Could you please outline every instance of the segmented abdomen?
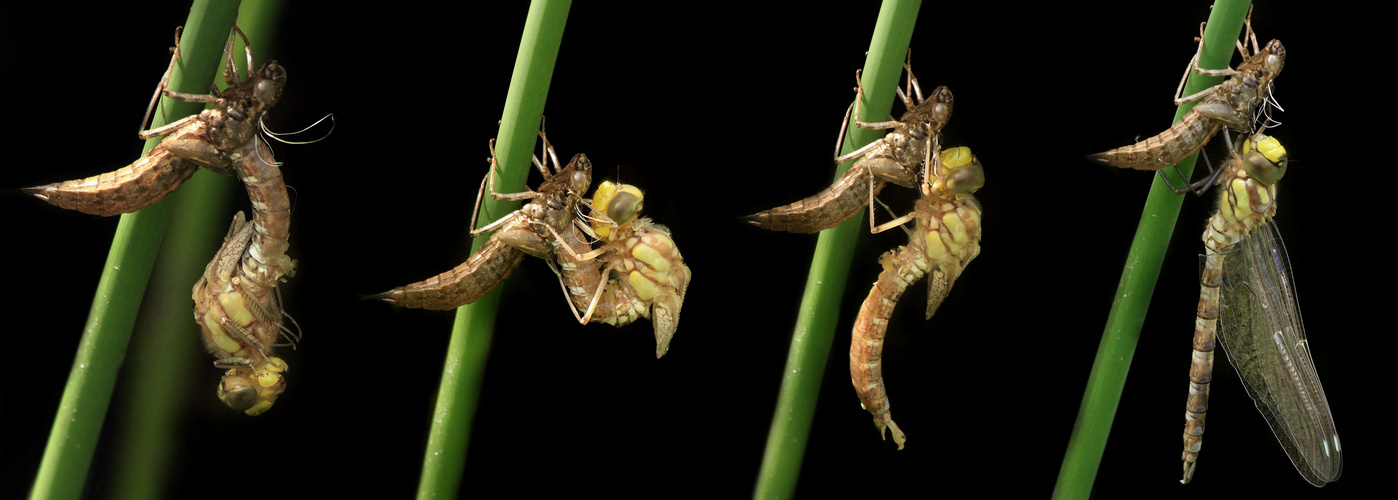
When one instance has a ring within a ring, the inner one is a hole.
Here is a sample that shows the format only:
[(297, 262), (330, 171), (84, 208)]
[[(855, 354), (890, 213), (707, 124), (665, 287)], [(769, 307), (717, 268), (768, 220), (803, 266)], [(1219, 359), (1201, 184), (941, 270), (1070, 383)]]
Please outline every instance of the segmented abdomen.
[(422, 281), (406, 285), (372, 296), (401, 307), (440, 310), (453, 309), (473, 302), (492, 290), (507, 278), (512, 271), (523, 259), (525, 253), (495, 238), (490, 238), (464, 262), (452, 269)]
[[(252, 206), (254, 235), (242, 262), (241, 273), (246, 281), (243, 286), (252, 292), (261, 295), (269, 294), (282, 277), (293, 275), (296, 263), (285, 254), (289, 246), (290, 202), (282, 176), (269, 148), (261, 140), (250, 140), (233, 156), (235, 172), (243, 182)], [(269, 300), (264, 298), (258, 301), (264, 303)]]
[[(645, 218), (640, 218), (614, 230), (606, 244), (608, 250), (600, 258), (600, 262), (587, 261), (577, 262), (564, 252), (558, 252), (558, 261), (569, 296), (580, 313), (586, 311), (596, 296), (596, 302), (591, 320), (620, 327), (644, 318), (652, 319), (657, 345), (657, 359), (665, 354), (677, 328), (679, 316), (691, 273), (670, 236), (668, 229)], [(588, 252), (591, 248), (574, 236), (569, 243), (576, 253)], [(605, 288), (597, 295), (601, 280), (606, 280)], [(601, 269), (610, 269), (609, 276), (601, 276)]]
[(900, 450), (905, 445), (905, 436), (891, 418), (890, 408), (882, 375), (882, 351), (887, 329), (887, 323), (899, 299), (908, 286), (923, 278), (930, 267), (922, 245), (911, 244), (900, 247), (884, 255), (880, 260), (884, 267), (871, 291), (861, 306), (853, 331), (850, 349), (850, 369), (852, 382), (861, 401), (861, 407), (870, 412), (882, 437), (886, 428), (891, 427), (894, 439)]
[[(41, 186), (21, 188), (25, 192), (53, 205), (94, 215), (109, 216), (136, 211), (159, 201), (176, 189), (198, 169), (198, 165), (180, 157), (166, 148), (162, 142), (131, 164), (114, 171), (82, 179), (72, 180)], [(200, 124), (185, 127), (171, 134), (168, 138), (198, 137), (206, 127)]]
[[(802, 233), (813, 233), (834, 227), (853, 216), (866, 206), (870, 195), (869, 170), (856, 163), (832, 185), (811, 197), (744, 217), (746, 222), (768, 230)], [(875, 177), (873, 183), (873, 194), (878, 195), (886, 181)]]
[(1144, 170), (1155, 170), (1178, 163), (1205, 145), (1219, 131), (1221, 124), (1203, 116), (1192, 109), (1178, 122), (1159, 134), (1134, 144), (1091, 155), (1088, 158), (1116, 167)]
[(883, 341), (886, 335), (887, 323), (899, 299), (907, 287), (930, 274), (927, 317), (931, 317), (967, 264), (978, 255), (981, 230), (979, 207), (970, 196), (955, 200), (925, 194), (915, 206), (917, 228), (910, 237), (909, 243), (883, 255), (880, 260), (883, 270), (873, 288), (861, 306), (853, 331), (850, 350), (851, 379), (863, 407), (870, 412), (882, 436), (885, 428), (892, 428), (893, 438), (901, 450), (907, 439), (892, 419), (881, 369)]
[(1275, 212), (1275, 189), (1237, 175), (1243, 168), (1235, 161), (1224, 167), (1231, 171), (1229, 179), (1220, 186), (1219, 211), (1212, 217), (1202, 238), (1206, 246), (1205, 267), (1201, 276), (1201, 290), (1197, 309), (1189, 378), (1190, 382), (1186, 405), (1185, 428), (1183, 433), (1184, 449), (1182, 455), (1184, 472), (1182, 482), (1187, 483), (1192, 479), (1201, 447), (1205, 424), (1217, 336), (1217, 327), (1220, 310), (1219, 289), (1223, 283), (1225, 257), (1235, 245), (1259, 226), (1269, 220)]

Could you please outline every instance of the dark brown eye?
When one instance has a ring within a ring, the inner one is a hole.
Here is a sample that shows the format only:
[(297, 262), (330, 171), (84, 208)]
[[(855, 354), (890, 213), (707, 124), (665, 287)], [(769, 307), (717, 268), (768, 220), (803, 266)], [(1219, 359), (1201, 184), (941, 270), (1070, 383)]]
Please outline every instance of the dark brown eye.
[(643, 206), (643, 201), (639, 193), (622, 190), (615, 194), (609, 203), (607, 209), (607, 214), (612, 220), (618, 224), (625, 224), (635, 217), (641, 210)]
[(241, 412), (251, 409), (258, 399), (258, 394), (251, 381), (247, 377), (232, 375), (224, 377), (217, 389), (217, 397), (227, 406), (234, 411)]
[(575, 190), (580, 193), (585, 192), (590, 184), (590, 174), (585, 171), (575, 171), (572, 175), (572, 183)]
[(946, 104), (942, 103), (938, 103), (933, 110), (933, 114), (934, 120), (940, 123), (944, 123), (949, 120), (950, 111)]
[(949, 191), (956, 194), (971, 194), (983, 187), (985, 179), (983, 169), (978, 160), (973, 160), (971, 164), (951, 170), (946, 177), (946, 184)]

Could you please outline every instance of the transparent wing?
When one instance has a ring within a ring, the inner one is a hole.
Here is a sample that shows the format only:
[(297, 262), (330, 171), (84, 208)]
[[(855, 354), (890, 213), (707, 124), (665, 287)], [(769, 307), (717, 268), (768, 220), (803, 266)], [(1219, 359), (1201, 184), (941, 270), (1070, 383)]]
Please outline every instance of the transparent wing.
[(1306, 480), (1317, 487), (1337, 480), (1343, 468), (1340, 444), (1328, 404), (1308, 349), (1285, 246), (1270, 220), (1239, 242), (1225, 258), (1218, 335), (1230, 361), (1260, 411), (1297, 469)]

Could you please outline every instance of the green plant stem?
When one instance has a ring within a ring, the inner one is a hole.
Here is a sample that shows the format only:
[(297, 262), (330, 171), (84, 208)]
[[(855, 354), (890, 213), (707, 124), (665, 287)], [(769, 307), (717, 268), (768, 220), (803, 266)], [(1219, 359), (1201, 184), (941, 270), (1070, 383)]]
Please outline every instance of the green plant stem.
[[(121, 386), (125, 407), (116, 436), (116, 457), (108, 481), (110, 498), (142, 499), (166, 497), (165, 486), (169, 484), (171, 461), (178, 446), (176, 434), (181, 419), (190, 407), (187, 400), (192, 394), (213, 399), (213, 386), (200, 386), (204, 390), (195, 392), (195, 381), (201, 378), (196, 370), (210, 370), (205, 350), (199, 345), (200, 330), (188, 315), (191, 307), (190, 288), (220, 244), (231, 214), (226, 212), (238, 184), (234, 179), (201, 169), (170, 196), (173, 207), (168, 230), (157, 259), (144, 305), (132, 339), (132, 350)], [(272, 37), (283, 0), (245, 0), (239, 9), (238, 25), (253, 43), (256, 61), (262, 61), (270, 51)], [(233, 60), (245, 76), (245, 58), (238, 57)], [(234, 51), (242, 55), (242, 39), (236, 38)], [(227, 87), (222, 78), (215, 78), (221, 87)]]
[[(78, 498), (81, 494), (134, 323), (169, 217), (171, 204), (163, 202), (121, 217), (93, 302), (80, 346), (62, 397), (31, 494), (33, 499)], [(238, 1), (199, 0), (194, 2), (181, 39), (182, 55), (169, 82), (170, 88), (182, 92), (196, 93), (208, 89), (214, 77), (224, 43), (235, 18)], [(200, 105), (163, 99), (151, 126), (157, 126), (200, 111)], [(147, 141), (145, 152), (159, 143), (160, 137)]]
[[(754, 497), (766, 499), (792, 498), (797, 481), (825, 366), (833, 340), (840, 302), (848, 275), (855, 243), (864, 226), (861, 213), (838, 226), (820, 233), (790, 346), (782, 383), (762, 462)], [(866, 96), (858, 119), (867, 122), (887, 120), (921, 2), (917, 0), (885, 0), (882, 5), (861, 77)], [(841, 154), (846, 154), (881, 138), (887, 131), (861, 129), (851, 123), (848, 127)], [(851, 161), (837, 166), (835, 176), (836, 180), (855, 163)]]
[[(1158, 175), (1152, 184), (1114, 299), (1054, 491), (1054, 499), (1086, 499), (1090, 495), (1151, 298), (1184, 196), (1173, 193)], [(1199, 68), (1227, 68), (1250, 3), (1244, 0), (1218, 0), (1214, 5), (1206, 26), (1204, 51), (1199, 60)], [(1205, 77), (1191, 72), (1183, 94), (1190, 95), (1220, 82), (1222, 77)], [(1195, 162), (1194, 154), (1177, 165), (1184, 179), (1189, 179)], [(1180, 105), (1172, 123), (1178, 122), (1198, 101)]]
[[(456, 498), (472, 425), (496, 316), (501, 289), (497, 289), (473, 303), (458, 308), (433, 416), (418, 492), (418, 498)], [(546, 99), (570, 6), (571, 0), (534, 0), (530, 6), (502, 116), (498, 139), (495, 148), (501, 169), (497, 191), (521, 192), (528, 174)], [(485, 225), (517, 209), (520, 203), (493, 200), (487, 197), (481, 209), (480, 224)], [(487, 235), (475, 239), (471, 247), (473, 253), (488, 239)]]

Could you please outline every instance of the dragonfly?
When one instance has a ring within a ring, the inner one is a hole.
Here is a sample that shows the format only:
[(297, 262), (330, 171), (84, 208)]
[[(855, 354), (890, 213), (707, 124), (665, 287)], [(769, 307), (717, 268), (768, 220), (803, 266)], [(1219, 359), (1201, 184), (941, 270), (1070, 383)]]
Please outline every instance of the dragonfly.
[[(680, 312), (692, 273), (685, 263), (667, 228), (639, 215), (644, 205), (644, 194), (635, 186), (604, 181), (598, 187), (590, 203), (591, 212), (580, 219), (574, 232), (566, 240), (573, 247), (571, 252), (557, 252), (556, 271), (578, 322), (586, 324), (591, 320), (620, 327), (644, 318), (653, 320), (657, 359), (665, 354), (677, 328)], [(596, 241), (601, 248), (592, 251), (577, 229)]]
[(882, 374), (882, 350), (888, 322), (899, 299), (907, 287), (927, 276), (929, 288), (926, 318), (932, 317), (965, 267), (980, 253), (981, 209), (972, 194), (984, 185), (983, 167), (968, 147), (957, 147), (941, 152), (933, 151), (913, 211), (882, 226), (887, 229), (912, 221), (915, 228), (909, 231), (909, 243), (883, 254), (879, 260), (883, 269), (869, 294), (862, 304), (854, 326), (850, 349), (850, 368), (852, 383), (864, 409), (870, 412), (882, 439), (889, 428), (899, 450), (904, 447), (907, 438), (891, 417), (890, 406)]
[[(285, 387), (286, 362), (270, 353), (277, 344), (295, 346), (300, 339), (299, 325), (294, 332), (282, 323), (286, 316), (276, 286), (295, 273), (296, 261), (287, 256), (290, 221), (290, 201), (280, 170), (268, 145), (261, 138), (263, 115), (278, 102), (286, 82), (286, 70), (273, 59), (255, 68), (248, 37), (235, 25), (223, 50), (226, 57), (223, 74), (228, 86), (225, 91), (206, 95), (175, 92), (168, 88), (169, 78), (180, 56), (179, 41), (181, 29), (177, 28), (170, 63), (159, 84), (141, 124), (144, 128), (159, 97), (211, 105), (200, 113), (138, 134), (141, 140), (166, 135), (156, 147), (131, 165), (95, 177), (24, 189), (31, 194), (57, 206), (105, 216), (133, 212), (154, 203), (176, 189), (201, 166), (224, 175), (235, 175), (243, 182), (254, 210), (251, 222), (239, 211), (224, 243), (193, 288), (194, 311), (208, 350), (216, 357), (215, 366), (229, 369), (218, 386), (218, 398), (232, 409), (256, 416), (268, 410)], [(247, 72), (241, 80), (235, 65), (233, 43), (240, 36), (246, 45)]]
[(1201, 445), (1213, 366), (1214, 341), (1217, 337), (1245, 388), (1300, 474), (1318, 488), (1338, 479), (1343, 466), (1341, 446), (1327, 400), (1315, 368), (1304, 330), (1287, 253), (1272, 218), (1276, 211), (1276, 185), (1287, 169), (1287, 152), (1277, 139), (1258, 133), (1237, 143), (1217, 182), (1219, 193), (1218, 211), (1212, 216), (1202, 237), (1206, 248), (1195, 328), (1185, 420), (1182, 483), (1188, 483), (1194, 475)]
[[(1163, 167), (1175, 165), (1199, 150), (1224, 127), (1246, 134), (1255, 132), (1256, 113), (1266, 114), (1274, 101), (1271, 97), (1272, 83), (1284, 67), (1286, 52), (1280, 41), (1275, 39), (1259, 50), (1256, 36), (1251, 27), (1249, 13), (1244, 41), (1251, 40), (1252, 52), (1250, 56), (1246, 43), (1238, 42), (1236, 46), (1244, 61), (1235, 68), (1209, 69), (1197, 67), (1205, 42), (1201, 23), (1198, 47), (1177, 90), (1175, 101), (1176, 105), (1203, 99), (1171, 127), (1157, 135), (1136, 143), (1089, 156), (1089, 158), (1115, 167), (1161, 171)], [(1227, 76), (1228, 80), (1189, 96), (1179, 97), (1190, 71), (1205, 76)]]
[[(256, 222), (248, 222), (241, 210), (235, 216), (223, 244), (194, 286), (192, 293), (196, 322), (200, 325), (207, 350), (216, 357), (215, 366), (228, 369), (217, 387), (217, 396), (227, 407), (255, 417), (271, 408), (286, 386), (284, 374), (289, 368), (284, 360), (271, 354), (274, 347), (285, 345), (295, 346), (300, 339), (300, 333), (284, 327), (280, 319), (285, 316), (279, 295), (272, 295), (274, 284), (268, 286), (256, 271), (260, 267), (253, 250), (266, 243)], [(294, 274), (294, 261), (282, 261), (289, 274)]]
[[(138, 137), (143, 140), (165, 135), (164, 139), (141, 158), (120, 169), (86, 178), (27, 188), (23, 191), (56, 206), (95, 215), (108, 216), (132, 212), (159, 201), (175, 190), (201, 166), (224, 175), (234, 175), (234, 165), (242, 153), (257, 151), (244, 147), (258, 136), (262, 116), (279, 100), (286, 80), (286, 70), (274, 60), (267, 61), (240, 81), (233, 60), (233, 34), (241, 37), (247, 45), (247, 37), (235, 25), (225, 48), (227, 62), (223, 73), (228, 86), (225, 91), (208, 95), (179, 93), (168, 89), (168, 81), (180, 56), (179, 41), (181, 30), (177, 28), (171, 61), (159, 84), (142, 123), (144, 128), (160, 95), (178, 100), (213, 105), (201, 112), (160, 127), (139, 132)], [(250, 46), (246, 48), (248, 68), (254, 68)]]
[(857, 120), (859, 107), (864, 98), (860, 74), (856, 71), (857, 97), (846, 113), (844, 123), (848, 124), (852, 110), (857, 127), (876, 130), (891, 129), (883, 138), (845, 155), (838, 155), (847, 128), (842, 125), (836, 147), (835, 162), (842, 163), (858, 158), (859, 160), (828, 188), (808, 198), (747, 216), (743, 219), (753, 225), (770, 230), (803, 233), (812, 233), (833, 227), (855, 215), (868, 203), (871, 231), (875, 228), (874, 198), (888, 182), (912, 189), (917, 189), (919, 175), (929, 152), (939, 149), (937, 135), (950, 119), (954, 98), (945, 86), (937, 87), (926, 100), (909, 63), (905, 63), (907, 90), (898, 87), (895, 91), (907, 110), (900, 119), (869, 123)]
[[(552, 262), (555, 250), (572, 248), (566, 243), (561, 243), (563, 233), (570, 231), (577, 205), (590, 187), (592, 166), (586, 155), (579, 153), (561, 168), (555, 151), (543, 130), (538, 133), (543, 141), (543, 159), (533, 157), (532, 162), (545, 178), (537, 191), (529, 190), (519, 193), (497, 193), (494, 189), (497, 161), (493, 138), (490, 142), (490, 168), (477, 195), (471, 226), (475, 228), (483, 194), (488, 190), (494, 200), (531, 200), (521, 208), (485, 226), (470, 232), (472, 238), (495, 231), (490, 238), (462, 264), (436, 276), (370, 296), (401, 307), (441, 310), (453, 309), (475, 301), (502, 283), (527, 254)], [(551, 157), (555, 171), (550, 172), (549, 161)], [(576, 259), (586, 260), (579, 254)]]

